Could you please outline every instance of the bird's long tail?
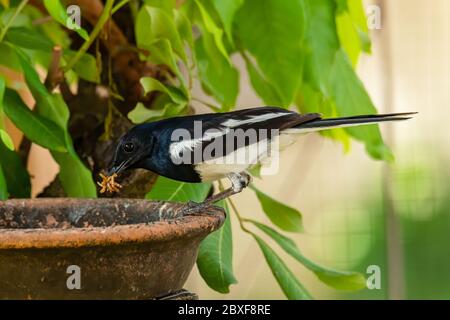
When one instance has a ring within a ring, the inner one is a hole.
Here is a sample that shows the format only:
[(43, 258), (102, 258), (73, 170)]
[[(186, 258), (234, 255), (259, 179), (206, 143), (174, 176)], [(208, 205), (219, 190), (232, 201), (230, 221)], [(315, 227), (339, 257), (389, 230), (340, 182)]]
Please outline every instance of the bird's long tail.
[(406, 113), (393, 113), (389, 114), (369, 115), (356, 116), (335, 118), (321, 119), (314, 120), (304, 123), (287, 130), (292, 130), (296, 133), (305, 133), (337, 128), (354, 126), (375, 124), (383, 122), (394, 121), (400, 121), (410, 119), (417, 112), (410, 112)]

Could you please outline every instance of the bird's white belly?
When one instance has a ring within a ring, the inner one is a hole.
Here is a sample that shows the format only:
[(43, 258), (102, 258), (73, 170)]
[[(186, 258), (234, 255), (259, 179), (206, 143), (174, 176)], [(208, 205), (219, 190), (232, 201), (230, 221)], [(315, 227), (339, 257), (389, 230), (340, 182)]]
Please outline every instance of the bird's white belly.
[(224, 178), (227, 174), (232, 173), (238, 173), (246, 171), (252, 165), (224, 164), (215, 164), (209, 163), (203, 162), (205, 163), (198, 164), (195, 169), (199, 173), (201, 180), (206, 182), (218, 180)]
[(195, 169), (198, 173), (203, 181), (215, 181), (223, 178), (230, 173), (241, 173), (258, 164), (270, 163), (273, 157), (278, 156), (278, 152), (297, 141), (298, 134), (285, 134), (282, 132), (279, 136), (275, 138), (269, 143), (265, 140), (236, 150), (223, 157), (218, 158), (205, 161), (200, 163), (195, 166)]

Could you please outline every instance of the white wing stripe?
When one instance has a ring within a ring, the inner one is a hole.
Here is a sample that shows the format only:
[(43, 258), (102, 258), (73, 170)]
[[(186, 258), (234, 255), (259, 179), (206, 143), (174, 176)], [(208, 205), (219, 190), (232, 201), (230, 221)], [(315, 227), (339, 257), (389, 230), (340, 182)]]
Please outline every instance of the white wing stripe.
[(207, 130), (201, 138), (189, 140), (185, 140), (171, 143), (169, 150), (172, 159), (180, 159), (180, 154), (188, 150), (193, 151), (194, 148), (200, 145), (203, 141), (207, 141), (218, 137), (223, 136), (230, 132), (230, 128), (234, 128), (244, 124), (260, 122), (292, 114), (288, 112), (278, 112), (274, 113), (270, 113), (252, 116), (246, 119), (241, 120), (233, 119), (228, 119), (219, 125), (225, 128), (219, 129), (213, 129)]
[(204, 141), (210, 140), (217, 137), (223, 136), (230, 132), (230, 129), (228, 128), (223, 128), (222, 130), (216, 129), (210, 129), (205, 132), (202, 138), (203, 142)]
[(192, 140), (185, 140), (171, 143), (169, 149), (170, 154), (173, 159), (180, 159), (180, 155), (184, 153), (185, 151), (189, 149), (189, 150), (193, 151), (195, 147), (196, 147), (202, 143), (203, 139), (194, 139)]
[(229, 119), (220, 124), (223, 126), (233, 128), (233, 127), (237, 127), (241, 125), (249, 123), (253, 123), (265, 121), (270, 119), (277, 118), (283, 116), (290, 115), (290, 113), (286, 112), (278, 112), (276, 113), (269, 113), (260, 115), (252, 116), (247, 119), (241, 120), (233, 119)]
[(199, 146), (203, 141), (211, 140), (218, 137), (223, 136), (230, 132), (230, 128), (225, 128), (222, 130), (215, 130), (213, 129), (207, 130), (201, 138), (189, 140), (185, 140), (171, 143), (169, 149), (170, 154), (173, 159), (180, 159), (180, 154), (182, 154), (188, 150), (193, 151), (195, 147)]

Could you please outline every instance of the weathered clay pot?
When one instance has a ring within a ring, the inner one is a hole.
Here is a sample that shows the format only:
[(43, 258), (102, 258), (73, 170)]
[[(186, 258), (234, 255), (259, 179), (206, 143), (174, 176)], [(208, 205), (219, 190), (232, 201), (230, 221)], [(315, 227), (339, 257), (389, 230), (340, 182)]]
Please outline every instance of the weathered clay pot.
[[(201, 215), (181, 217), (176, 216), (182, 204), (166, 202), (153, 202), (144, 200), (112, 199), (79, 200), (75, 199), (34, 199), (30, 200), (10, 200), (0, 203), (0, 299), (147, 299), (165, 295), (180, 290), (184, 284), (195, 262), (200, 241), (207, 235), (221, 226), (225, 217), (223, 210), (216, 207), (209, 209)], [(78, 282), (71, 275), (75, 274), (72, 265), (79, 266), (81, 289), (69, 289), (67, 285), (68, 279), (71, 287)]]

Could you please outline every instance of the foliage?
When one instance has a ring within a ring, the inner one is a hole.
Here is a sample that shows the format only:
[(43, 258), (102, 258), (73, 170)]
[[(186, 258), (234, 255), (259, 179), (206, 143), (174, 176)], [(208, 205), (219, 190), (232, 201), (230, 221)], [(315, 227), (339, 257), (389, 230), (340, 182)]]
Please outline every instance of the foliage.
[[(370, 52), (370, 42), (361, 0), (182, 0), (124, 0), (115, 4), (113, 0), (105, 0), (103, 12), (90, 32), (85, 28), (68, 29), (66, 5), (58, 0), (43, 0), (44, 8), (39, 10), (27, 1), (0, 1), (0, 154), (0, 200), (10, 197), (28, 197), (30, 193), (30, 178), (4, 126), (5, 117), (14, 123), (30, 141), (48, 149), (60, 167), (59, 179), (67, 195), (74, 197), (97, 197), (97, 192), (91, 172), (75, 150), (68, 126), (72, 115), (62, 95), (42, 81), (37, 68), (51, 72), (55, 45), (63, 48), (59, 65), (67, 82), (87, 81), (104, 85), (115, 98), (123, 100), (103, 72), (99, 58), (90, 50), (108, 20), (117, 13), (127, 9), (133, 19), (135, 47), (141, 60), (153, 65), (162, 66), (168, 76), (161, 78), (144, 76), (140, 79), (143, 95), (156, 94), (151, 104), (139, 100), (127, 116), (131, 122), (138, 123), (189, 113), (191, 101), (199, 99), (192, 96), (193, 81), (198, 78), (205, 93), (211, 96), (217, 103), (204, 103), (214, 111), (226, 111), (234, 108), (239, 91), (240, 75), (233, 61), (240, 56), (245, 63), (252, 87), (266, 104), (288, 108), (294, 105), (302, 112), (320, 112), (327, 116), (346, 116), (377, 112), (354, 68), (361, 52)], [(232, 237), (229, 205), (235, 214), (241, 227), (255, 239), (280, 286), (288, 298), (297, 299), (310, 298), (309, 294), (269, 244), (254, 232), (247, 229), (249, 225), (270, 238), (292, 257), (316, 274), (321, 281), (337, 289), (359, 289), (364, 287), (364, 278), (358, 274), (333, 270), (322, 267), (304, 257), (293, 241), (273, 228), (241, 216), (233, 203), (222, 203), (227, 212), (227, 221), (223, 227), (206, 238), (199, 249), (198, 268), (209, 287), (223, 293), (229, 292), (229, 286), (237, 282), (232, 267)], [(323, 134), (341, 142), (347, 150), (351, 138), (362, 141), (370, 157), (389, 161), (393, 156), (384, 144), (377, 125), (360, 128), (337, 129)], [(146, 198), (178, 201), (203, 200), (212, 186), (207, 184), (189, 185), (160, 177)], [(253, 187), (265, 213), (276, 227), (286, 232), (301, 232), (303, 227), (299, 211), (275, 200)], [(21, 95), (23, 86), (30, 91), (36, 103), (33, 111), (26, 106)], [(3, 70), (12, 70), (21, 74), (25, 82), (18, 86)]]

